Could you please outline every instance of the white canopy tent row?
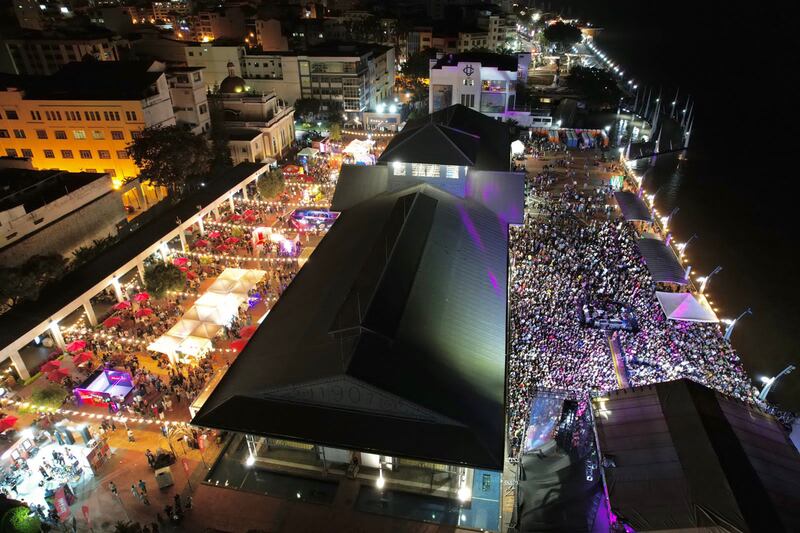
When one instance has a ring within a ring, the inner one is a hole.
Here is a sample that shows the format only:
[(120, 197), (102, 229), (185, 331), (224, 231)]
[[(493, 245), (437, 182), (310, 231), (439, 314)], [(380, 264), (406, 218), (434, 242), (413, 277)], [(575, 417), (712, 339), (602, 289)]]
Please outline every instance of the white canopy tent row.
[(671, 320), (694, 322), (715, 323), (719, 322), (719, 320), (714, 312), (705, 301), (705, 299), (699, 300), (691, 293), (679, 293), (663, 292), (657, 291), (656, 295), (661, 306), (667, 318)]
[(194, 304), (173, 327), (147, 347), (148, 350), (166, 354), (173, 362), (177, 359), (187, 357), (200, 357), (213, 348), (213, 340), (225, 326), (229, 324), (238, 313), (240, 305), (248, 301), (248, 294), (266, 274), (267, 271), (232, 268), (224, 270), (209, 288)]

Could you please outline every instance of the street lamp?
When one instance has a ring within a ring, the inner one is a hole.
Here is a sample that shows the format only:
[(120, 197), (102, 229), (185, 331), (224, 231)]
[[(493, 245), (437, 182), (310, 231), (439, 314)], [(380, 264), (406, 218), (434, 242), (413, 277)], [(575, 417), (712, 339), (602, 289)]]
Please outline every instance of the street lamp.
[(729, 342), (733, 331), (737, 322), (741, 319), (746, 315), (751, 315), (753, 311), (749, 308), (743, 312), (735, 319), (727, 322), (727, 327), (725, 331), (724, 338), (725, 341)]
[(704, 292), (711, 278), (722, 270), (722, 266), (718, 266), (707, 276), (698, 278), (699, 281), (701, 281), (701, 285), (699, 289), (700, 294), (704, 294)]
[(666, 226), (669, 227), (671, 223), (672, 218), (680, 211), (680, 207), (675, 207), (670, 213), (667, 218)]
[(681, 256), (685, 254), (685, 251), (688, 246), (694, 239), (698, 237), (698, 235), (697, 234), (693, 234), (685, 243), (678, 245)]
[(774, 385), (781, 377), (790, 373), (796, 369), (795, 365), (790, 364), (780, 372), (777, 376), (770, 378), (762, 376), (760, 379), (764, 386), (758, 397), (759, 401), (766, 401), (767, 396), (771, 389)]

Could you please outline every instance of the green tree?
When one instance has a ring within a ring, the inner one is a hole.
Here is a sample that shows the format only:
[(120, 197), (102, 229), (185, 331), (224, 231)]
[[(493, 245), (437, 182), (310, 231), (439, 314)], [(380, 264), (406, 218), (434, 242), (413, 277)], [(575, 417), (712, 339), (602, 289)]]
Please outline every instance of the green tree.
[(322, 103), (320, 100), (309, 98), (300, 98), (295, 101), (294, 105), (295, 115), (302, 121), (309, 122), (315, 119), (320, 110)]
[(87, 262), (109, 247), (117, 241), (117, 237), (109, 234), (108, 236), (98, 239), (93, 240), (91, 245), (82, 246), (73, 251), (72, 266), (74, 267)]
[(336, 122), (331, 123), (329, 130), (331, 140), (337, 142), (341, 140), (342, 136), (342, 128), (340, 123)]
[(61, 407), (66, 397), (67, 392), (61, 385), (52, 384), (33, 392), (30, 397), (30, 403), (34, 405), (43, 406), (51, 408), (57, 408)]
[(560, 21), (546, 27), (543, 33), (543, 36), (546, 42), (552, 44), (565, 48), (581, 41), (582, 36), (580, 30), (577, 26), (570, 24), (566, 24)]
[(430, 48), (426, 48), (408, 57), (402, 68), (402, 73), (409, 81), (429, 78), (430, 68), (430, 60), (436, 58), (436, 50)]
[(211, 156), (207, 142), (203, 136), (194, 134), (177, 126), (145, 128), (128, 146), (128, 151), (140, 170), (139, 177), (143, 180), (167, 188), (173, 198), (180, 198), (188, 182), (206, 175), (210, 169)]
[(179, 290), (184, 286), (185, 278), (183, 272), (176, 266), (170, 263), (165, 263), (161, 261), (155, 261), (146, 265), (144, 279), (146, 288), (151, 295), (156, 298), (162, 298), (169, 291)]
[(0, 522), (0, 531), (10, 533), (39, 533), (42, 529), (42, 524), (38, 517), (25, 506), (17, 506), (9, 509), (4, 513)]
[(281, 169), (272, 169), (266, 174), (258, 179), (257, 186), (258, 192), (263, 200), (269, 200), (278, 196), (284, 190), (285, 184)]
[(569, 87), (585, 96), (588, 103), (593, 106), (602, 108), (612, 106), (616, 106), (622, 93), (615, 78), (607, 70), (580, 66), (573, 66), (566, 81)]
[(118, 520), (114, 525), (113, 533), (141, 533), (142, 531), (140, 524), (129, 521), (123, 522)]
[(24, 300), (29, 301), (36, 301), (43, 286), (63, 276), (66, 270), (67, 262), (62, 256), (55, 254), (33, 256), (21, 265), (14, 267), (8, 267), (0, 268), (0, 298), (3, 302), (3, 307), (7, 308), (15, 305)]

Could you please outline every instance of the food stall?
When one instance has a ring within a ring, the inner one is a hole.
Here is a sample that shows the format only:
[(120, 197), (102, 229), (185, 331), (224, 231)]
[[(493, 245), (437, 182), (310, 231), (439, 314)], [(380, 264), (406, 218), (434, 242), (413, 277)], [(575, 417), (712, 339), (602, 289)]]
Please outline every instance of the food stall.
[(115, 398), (121, 398), (123, 402), (134, 388), (133, 381), (131, 374), (125, 371), (121, 371), (105, 369), (100, 369), (89, 376), (89, 378), (73, 390), (78, 404), (86, 404), (106, 407), (110, 401), (116, 401)]

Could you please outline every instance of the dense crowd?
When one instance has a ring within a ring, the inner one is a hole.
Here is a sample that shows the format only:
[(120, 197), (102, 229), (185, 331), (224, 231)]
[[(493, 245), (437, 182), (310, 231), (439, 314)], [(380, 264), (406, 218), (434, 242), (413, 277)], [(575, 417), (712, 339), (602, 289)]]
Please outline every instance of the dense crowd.
[[(539, 216), (526, 216), (525, 224), (511, 231), (510, 330), (511, 349), (509, 376), (509, 430), (513, 450), (517, 449), (524, 437), (531, 397), (536, 388), (564, 391), (570, 397), (584, 397), (590, 393), (618, 388), (606, 331), (581, 325), (580, 311), (585, 302), (614, 302), (632, 310), (640, 329), (619, 333), (630, 385), (641, 385), (687, 377), (744, 400), (752, 400), (754, 390), (736, 355), (724, 340), (717, 325), (671, 321), (666, 319), (655, 296), (656, 287), (635, 245), (635, 230), (612, 212), (609, 187), (578, 187), (574, 180), (553, 190), (556, 180), (551, 168), (527, 181), (528, 197), (535, 197)], [(553, 165), (569, 168), (569, 159), (556, 161)], [(573, 169), (565, 171), (567, 178), (574, 176)]]

